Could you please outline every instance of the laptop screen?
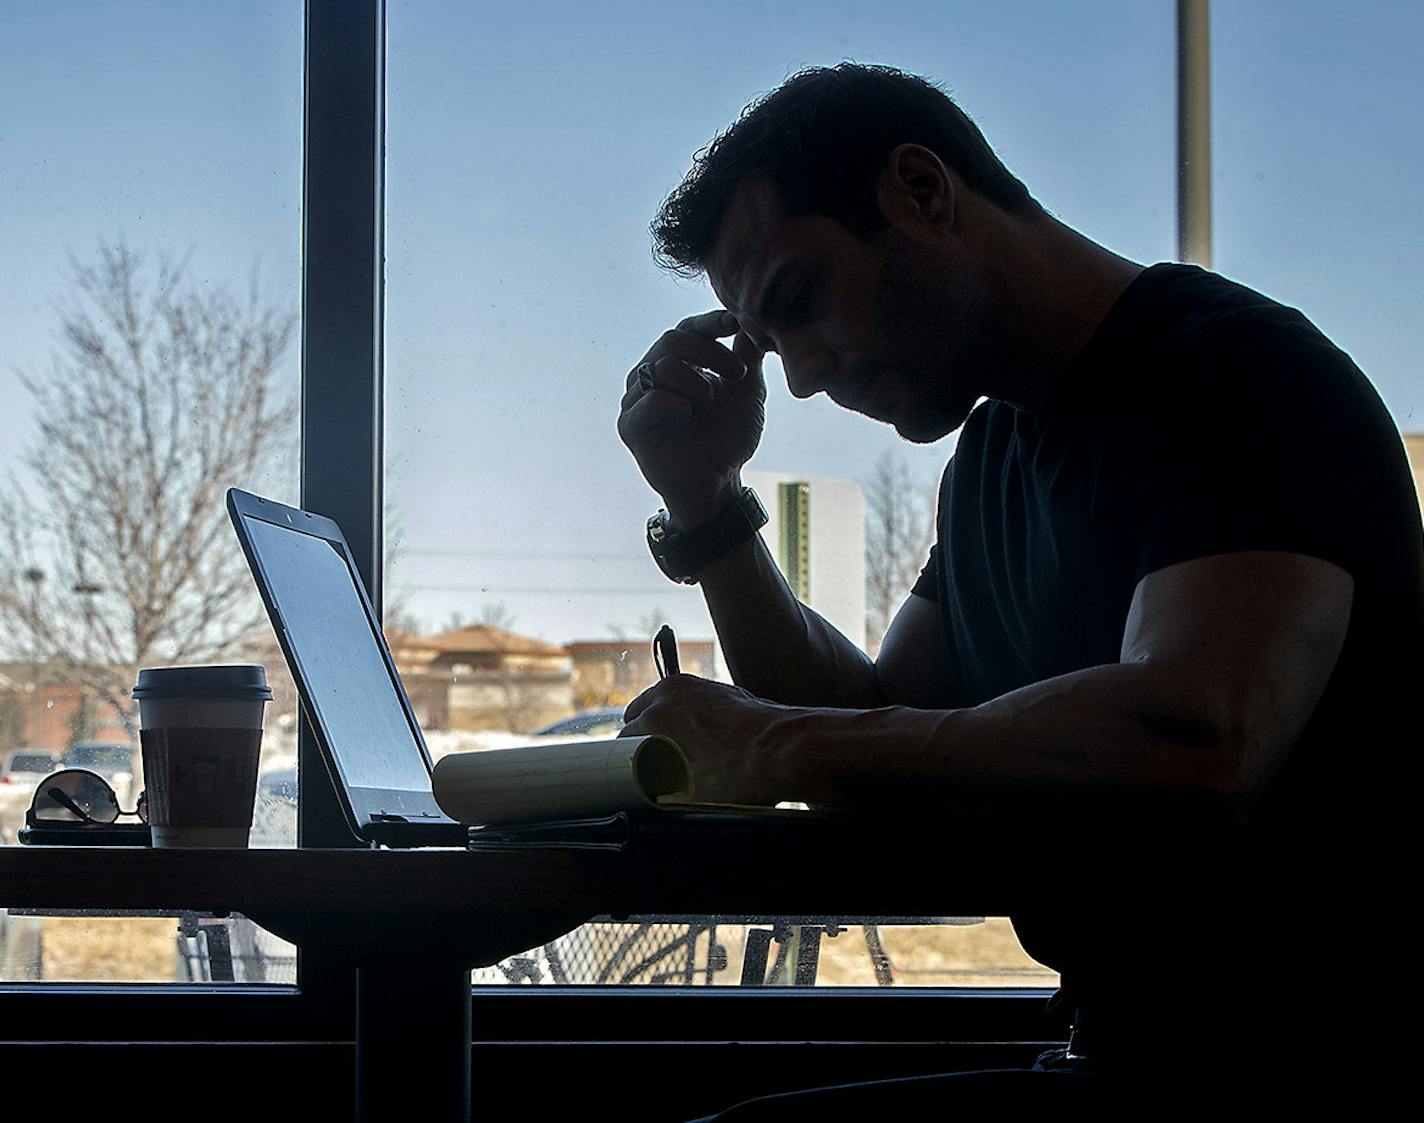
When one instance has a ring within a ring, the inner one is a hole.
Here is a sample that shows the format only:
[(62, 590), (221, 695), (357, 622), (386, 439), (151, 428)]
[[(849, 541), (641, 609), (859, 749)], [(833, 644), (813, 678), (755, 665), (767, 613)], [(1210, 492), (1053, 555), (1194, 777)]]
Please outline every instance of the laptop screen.
[(417, 734), (411, 726), (346, 558), (327, 539), (250, 517), (242, 519), (288, 639), (289, 648), (302, 670), (317, 722), (323, 727), (347, 787), (430, 793), (430, 778)]

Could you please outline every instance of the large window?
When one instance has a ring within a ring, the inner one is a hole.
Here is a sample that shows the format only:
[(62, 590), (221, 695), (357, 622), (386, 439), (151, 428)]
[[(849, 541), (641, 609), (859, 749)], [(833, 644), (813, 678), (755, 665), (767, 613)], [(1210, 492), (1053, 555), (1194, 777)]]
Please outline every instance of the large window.
[[(222, 508), (224, 491), (234, 484), (295, 502), (298, 461), (302, 40), (300, 6), (113, 4), (97, 2), (6, 7), (0, 41), (0, 104), (4, 104), (4, 269), (0, 271), (0, 327), (7, 344), (0, 380), (0, 465), (6, 481), (0, 501), (0, 844), (13, 845), (38, 781), (52, 767), (87, 767), (108, 777), (125, 812), (133, 808), (144, 785), (131, 689), (138, 666), (217, 661), (262, 662), (276, 695), (267, 710), (254, 845), (295, 846), (296, 697)], [(295, 951), (240, 918), (226, 921), (196, 913), (150, 917), (44, 914), (0, 907), (0, 982), (293, 982)]]
[[(658, 578), (639, 541), (653, 500), (612, 430), (622, 375), (660, 330), (715, 303), (707, 288), (661, 276), (647, 254), (646, 222), (702, 143), (796, 66), (848, 57), (892, 63), (945, 81), (1040, 200), (1072, 226), (1142, 262), (1174, 255), (1172, 4), (906, 5), (859, 14), (853, 5), (620, 6), (615, 10), (399, 1), (390, 10), (387, 393), (388, 623), (406, 645), (411, 692), (437, 753), (528, 737), (571, 715), (614, 710), (653, 679), (646, 639), (664, 619), (679, 629), (688, 668), (722, 673), (699, 597)], [(122, 691), (136, 661), (256, 657), (280, 686), (265, 736), (275, 844), (290, 837), (295, 705), (264, 625), (184, 643), (170, 630), (144, 650), (103, 647), (132, 590), (102, 517), (69, 518), (46, 474), (62, 471), (73, 448), (136, 449), (130, 397), (99, 411), (83, 377), (108, 377), (84, 324), (105, 330), (120, 360), (129, 320), (104, 313), (125, 290), (154, 333), (142, 355), (177, 354), (173, 310), (230, 315), (233, 331), (274, 332), (271, 422), (268, 450), (234, 481), (294, 502), (298, 469), (283, 406), (297, 394), (296, 337), (280, 335), (298, 303), (302, 35), (298, 6), (94, 4), (7, 6), (0, 42), (5, 268), (0, 274), (0, 320), (8, 350), (0, 371), (0, 466), (5, 467), (4, 622), (0, 626), (0, 749), (37, 768), (82, 740), (131, 744)], [(1420, 172), (1415, 13), (1381, 2), (1338, 15), (1272, 3), (1218, 7), (1213, 32), (1217, 268), (1303, 309), (1362, 363), (1404, 430), (1422, 430), (1417, 306), (1424, 291), (1424, 252), (1408, 217)], [(597, 926), (481, 973), (477, 982), (738, 982), (750, 958), (763, 980), (792, 982), (806, 942), (820, 946), (820, 983), (1047, 986), (1053, 975), (1023, 955), (1003, 918), (960, 917), (913, 927), (878, 918), (685, 918)], [(953, 443), (917, 451), (823, 401), (793, 402), (772, 371), (769, 432), (754, 465), (777, 504), (775, 543), (797, 588), (815, 603), (828, 586), (818, 574), (816, 524), (830, 490), (864, 504), (873, 524), (876, 483), (886, 479), (920, 508)], [(211, 976), (207, 918), (0, 915), (0, 981), (160, 981)], [(870, 646), (881, 626), (867, 576), (864, 600), (819, 605)], [(181, 378), (216, 377), (233, 350), (216, 337), (188, 352)], [(12, 845), (25, 779), (0, 782), (0, 834)], [(178, 452), (203, 436), (204, 414), (180, 410)], [(116, 782), (128, 807), (141, 780), (131, 766)], [(356, 327), (349, 348), (371, 355), (376, 341)], [(344, 441), (325, 416), (314, 435)], [(528, 641), (511, 660), (508, 636)]]

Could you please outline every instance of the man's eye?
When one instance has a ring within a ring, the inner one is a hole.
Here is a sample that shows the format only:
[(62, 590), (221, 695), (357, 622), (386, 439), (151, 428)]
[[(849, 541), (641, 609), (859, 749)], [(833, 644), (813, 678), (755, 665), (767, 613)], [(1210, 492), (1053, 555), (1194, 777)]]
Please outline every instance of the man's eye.
[(799, 289), (782, 306), (781, 320), (788, 325), (794, 325), (808, 318), (812, 311), (814, 292), (814, 285), (806, 284)]

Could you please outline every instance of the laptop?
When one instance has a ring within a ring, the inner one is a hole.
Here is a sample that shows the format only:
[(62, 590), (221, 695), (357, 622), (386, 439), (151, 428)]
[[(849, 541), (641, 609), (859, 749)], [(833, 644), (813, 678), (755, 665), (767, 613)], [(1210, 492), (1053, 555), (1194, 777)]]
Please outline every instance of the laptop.
[(813, 822), (828, 822), (835, 817), (776, 809), (738, 810), (658, 810), (642, 816), (617, 815), (495, 828), (475, 827), (452, 820), (438, 807), (432, 791), (432, 759), (342, 530), (332, 519), (231, 488), (226, 495), (229, 514), (295, 683), (303, 708), (354, 835), (368, 843), (393, 847), (499, 845), (624, 847), (635, 835), (663, 841), (704, 832), (750, 842), (796, 836)]
[(465, 846), (467, 827), (448, 818), (436, 804), (431, 787), (432, 760), (342, 530), (333, 520), (232, 488), (227, 493), (228, 510), (320, 750), (354, 834), (365, 842), (393, 846)]

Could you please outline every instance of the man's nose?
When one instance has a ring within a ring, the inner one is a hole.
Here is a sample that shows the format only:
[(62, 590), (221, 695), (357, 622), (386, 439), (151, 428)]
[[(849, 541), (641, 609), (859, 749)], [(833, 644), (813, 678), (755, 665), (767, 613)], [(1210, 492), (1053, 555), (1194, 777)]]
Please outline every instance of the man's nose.
[(810, 346), (797, 346), (787, 347), (783, 344), (779, 351), (789, 391), (797, 398), (805, 399), (825, 390), (830, 358), (823, 350)]

